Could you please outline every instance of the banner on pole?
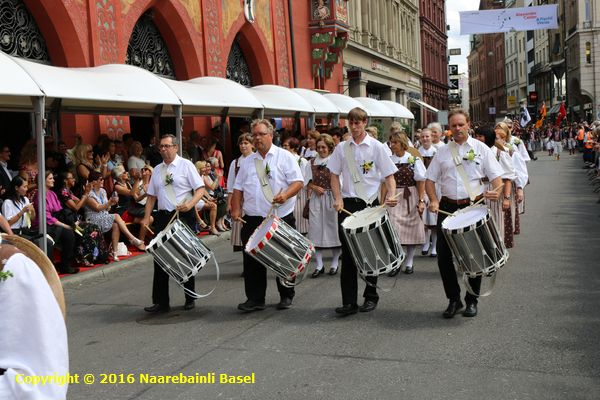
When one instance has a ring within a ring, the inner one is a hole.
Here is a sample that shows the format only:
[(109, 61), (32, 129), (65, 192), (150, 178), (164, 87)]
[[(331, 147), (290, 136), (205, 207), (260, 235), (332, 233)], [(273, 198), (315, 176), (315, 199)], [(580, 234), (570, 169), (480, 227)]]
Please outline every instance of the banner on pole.
[(527, 7), (492, 10), (480, 10), (460, 12), (461, 35), (495, 33), (515, 31), (521, 31), (545, 29), (558, 29), (558, 20), (557, 16), (558, 8), (557, 4)]

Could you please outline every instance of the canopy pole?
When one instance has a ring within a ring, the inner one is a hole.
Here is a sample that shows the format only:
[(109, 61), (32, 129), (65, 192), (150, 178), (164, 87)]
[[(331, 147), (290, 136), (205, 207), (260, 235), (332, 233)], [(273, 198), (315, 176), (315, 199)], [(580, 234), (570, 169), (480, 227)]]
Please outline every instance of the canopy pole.
[(175, 133), (177, 140), (179, 144), (178, 149), (178, 155), (181, 156), (183, 155), (183, 144), (182, 140), (183, 126), (183, 121), (182, 104), (173, 106), (175, 117), (176, 133)]
[(314, 113), (310, 113), (307, 119), (307, 125), (308, 129), (315, 129), (316, 121), (316, 117)]
[(40, 96), (32, 98), (34, 105), (34, 119), (35, 133), (37, 148), (37, 154), (38, 168), (39, 172), (37, 177), (38, 191), (38, 208), (37, 213), (39, 225), (39, 233), (43, 236), (40, 244), (43, 252), (47, 254), (47, 244), (45, 239), (47, 230), (46, 222), (46, 207), (45, 164), (45, 147), (43, 129), (44, 120), (45, 98)]

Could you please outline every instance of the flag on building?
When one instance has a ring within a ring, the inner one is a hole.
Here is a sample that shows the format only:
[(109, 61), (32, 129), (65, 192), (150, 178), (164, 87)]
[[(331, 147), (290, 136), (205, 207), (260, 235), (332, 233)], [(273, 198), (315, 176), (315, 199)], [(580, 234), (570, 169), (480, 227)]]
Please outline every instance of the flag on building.
[(545, 104), (545, 102), (542, 102), (542, 105), (539, 111), (539, 116), (537, 121), (534, 127), (537, 129), (538, 129), (542, 126), (543, 122), (546, 117), (547, 112)]
[(567, 114), (564, 102), (561, 102), (561, 103), (557, 118), (556, 123), (557, 126), (560, 127), (561, 121), (565, 118)]
[(521, 127), (525, 127), (531, 120), (531, 117), (529, 112), (526, 106), (522, 104), (521, 109), (521, 114), (520, 123)]

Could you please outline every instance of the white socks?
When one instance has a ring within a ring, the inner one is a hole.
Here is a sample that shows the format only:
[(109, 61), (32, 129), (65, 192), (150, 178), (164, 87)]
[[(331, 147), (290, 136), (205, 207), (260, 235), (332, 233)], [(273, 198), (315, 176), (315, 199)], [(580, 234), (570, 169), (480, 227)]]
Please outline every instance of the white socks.
[(416, 251), (417, 245), (410, 245), (406, 246), (407, 250), (407, 254), (406, 256), (404, 265), (407, 266), (413, 266), (413, 263), (414, 255)]
[[(340, 248), (332, 248), (332, 256), (331, 269), (336, 270), (338, 267), (339, 261), (340, 255), (341, 257), (342, 249)], [(316, 266), (316, 270), (320, 271), (324, 266), (323, 263), (323, 250), (316, 249), (315, 252)]]
[(319, 271), (323, 268), (323, 262), (322, 251), (316, 249), (315, 252), (315, 256), (317, 265), (316, 266), (316, 270)]
[(436, 249), (437, 243), (437, 235), (438, 237), (437, 229), (435, 230), (431, 230), (431, 254), (437, 254), (437, 247)]

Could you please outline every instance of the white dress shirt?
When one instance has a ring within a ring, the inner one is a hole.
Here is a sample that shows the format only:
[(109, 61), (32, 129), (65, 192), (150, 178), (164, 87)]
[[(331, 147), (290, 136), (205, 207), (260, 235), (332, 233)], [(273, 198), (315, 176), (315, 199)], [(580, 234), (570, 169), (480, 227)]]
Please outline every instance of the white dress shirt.
[(516, 176), (515, 183), (518, 188), (524, 188), (528, 181), (528, 172), (525, 160), (522, 157), (520, 153), (516, 151), (512, 153), (512, 159), (515, 169)]
[(496, 153), (496, 158), (498, 161), (504, 172), (501, 178), (507, 180), (514, 181), (517, 177), (514, 164), (509, 152), (501, 150), (494, 146), (495, 147), (491, 147), (492, 151)]
[[(193, 163), (188, 160), (176, 155), (175, 159), (168, 165), (163, 162), (154, 168), (152, 176), (148, 186), (148, 195), (157, 197), (158, 205), (158, 210), (164, 210), (171, 211), (175, 210), (177, 205), (184, 203), (193, 197), (193, 192), (199, 188), (204, 187), (203, 181)], [(163, 171), (166, 167), (166, 176), (171, 176), (174, 182), (170, 183), (174, 192), (177, 204), (173, 204), (168, 195), (166, 185), (165, 175)]]
[[(256, 159), (260, 159), (264, 168), (269, 167), (268, 179), (273, 195), (277, 196), (281, 191), (285, 191), (293, 182), (300, 182), (304, 185), (304, 178), (296, 158), (293, 154), (272, 144), (264, 160), (258, 152), (251, 154), (241, 162), (241, 166), (235, 181), (234, 189), (243, 192), (243, 211), (245, 215), (254, 216), (266, 217), (272, 206), (271, 202), (266, 199), (261, 188), (259, 179), (255, 164)], [(293, 211), (296, 200), (296, 196), (292, 196), (284, 203), (278, 206), (275, 212), (279, 217), (285, 217)]]
[(432, 157), (436, 154), (437, 150), (438, 149), (434, 146), (432, 145), (428, 148), (430, 149), (426, 149), (422, 146), (418, 149), (421, 155), (425, 157)]
[[(355, 162), (361, 176), (366, 196), (371, 197), (378, 193), (381, 183), (389, 176), (393, 174), (398, 170), (391, 160), (386, 149), (386, 145), (371, 137), (367, 134), (361, 143), (357, 145), (352, 137), (348, 141), (342, 142), (335, 148), (328, 164), (328, 168), (332, 173), (341, 177), (341, 193), (343, 198), (347, 198), (358, 197), (349, 169), (345, 156), (345, 146), (351, 146), (353, 151)], [(362, 165), (369, 162), (373, 162), (372, 168), (367, 171), (363, 170)]]
[(517, 149), (523, 159), (523, 160), (527, 162), (531, 160), (528, 153), (522, 140), (514, 136), (511, 136), (510, 147), (516, 146)]
[[(414, 181), (424, 181), (426, 178), (426, 169), (423, 162), (420, 158), (415, 157), (415, 161), (413, 169), (414, 175)], [(391, 159), (394, 164), (409, 164), (409, 160), (412, 155), (406, 151), (405, 154), (401, 157), (394, 155), (391, 156)]]
[(227, 181), (227, 193), (233, 193), (235, 182), (236, 176), (236, 172), (235, 170), (237, 166), (239, 170), (239, 168), (242, 162), (246, 157), (244, 156), (240, 156), (240, 158), (235, 160), (231, 162), (228, 174)]
[[(491, 181), (498, 177), (502, 177), (504, 172), (496, 159), (493, 151), (487, 145), (469, 136), (468, 139), (461, 145), (456, 146), (474, 195), (482, 194), (484, 187), (481, 182), (482, 178), (486, 177)], [(450, 149), (451, 143), (438, 149), (436, 154), (428, 168), (426, 176), (428, 180), (435, 182), (436, 186), (441, 188), (441, 195), (456, 200), (469, 198), (469, 194), (463, 183), (455, 165)], [(476, 155), (473, 161), (464, 160), (465, 155), (472, 149)]]
[[(2, 207), (2, 214), (8, 221), (14, 217), (24, 208), (31, 203), (27, 197), (23, 197), (20, 202), (16, 203), (11, 199), (7, 199), (3, 202)], [(16, 222), (11, 225), (11, 229), (17, 229), (28, 228), (26, 221), (26, 217), (24, 213)]]
[(442, 141), (441, 141), (437, 143), (432, 143), (432, 147), (433, 147), (437, 150), (438, 150), (443, 147), (447, 145)]

